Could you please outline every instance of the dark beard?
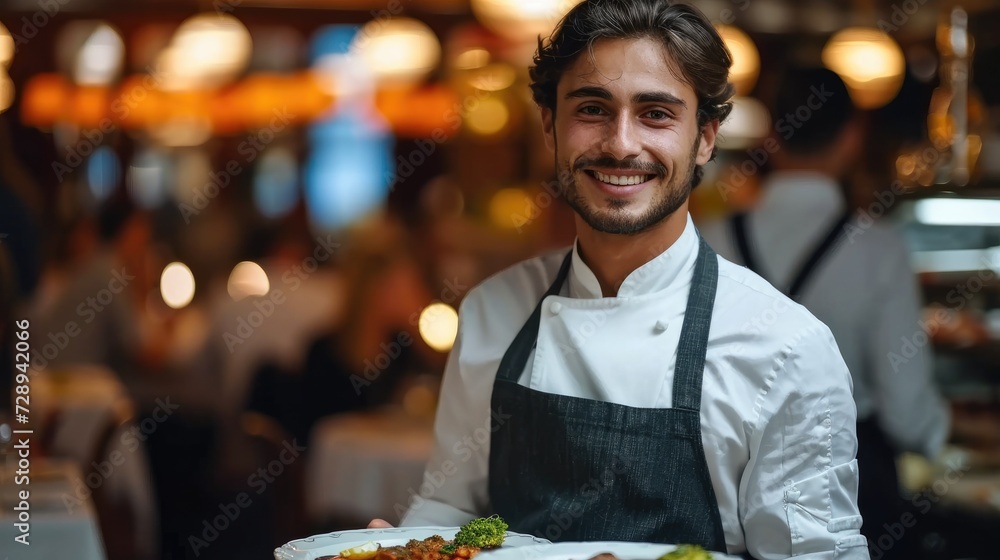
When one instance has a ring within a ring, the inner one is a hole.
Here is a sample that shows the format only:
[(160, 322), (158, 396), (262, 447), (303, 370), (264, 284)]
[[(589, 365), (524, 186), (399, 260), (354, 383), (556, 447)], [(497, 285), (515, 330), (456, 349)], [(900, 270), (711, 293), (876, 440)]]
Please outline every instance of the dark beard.
[[(655, 199), (646, 213), (636, 218), (629, 218), (624, 211), (629, 201), (608, 197), (609, 212), (596, 212), (580, 194), (575, 179), (574, 173), (560, 168), (557, 155), (555, 163), (561, 190), (571, 208), (594, 230), (604, 233), (622, 235), (637, 235), (655, 226), (676, 212), (690, 196), (694, 176), (696, 156), (700, 143), (700, 135), (696, 140), (690, 154), (688, 170), (682, 181), (673, 180), (665, 186), (660, 186), (663, 196)], [(619, 162), (609, 158), (601, 158), (594, 160), (580, 160), (573, 167), (575, 172), (587, 166), (600, 166), (641, 171), (656, 175), (659, 180), (666, 176), (666, 169), (661, 164), (639, 164), (635, 162)], [(558, 144), (556, 140), (556, 152), (558, 155)]]

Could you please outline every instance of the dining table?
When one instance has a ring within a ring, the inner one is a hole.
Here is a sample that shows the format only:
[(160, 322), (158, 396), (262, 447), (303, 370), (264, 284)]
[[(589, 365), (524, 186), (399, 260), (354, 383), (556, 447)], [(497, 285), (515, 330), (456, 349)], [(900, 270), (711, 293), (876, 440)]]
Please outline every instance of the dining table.
[[(72, 461), (48, 460), (39, 459), (31, 463), (30, 475), (26, 481), (15, 475), (16, 469), (11, 468), (12, 463), (7, 460), (0, 476), (0, 550), (4, 556), (21, 560), (51, 560), (63, 558), (78, 560), (105, 560), (106, 556), (96, 513), (92, 501), (88, 498), (70, 497), (75, 495), (73, 483), (81, 478), (80, 468)], [(25, 518), (27, 523), (19, 526)]]
[(38, 419), (36, 442), (40, 452), (49, 457), (75, 463), (79, 468), (73, 472), (74, 496), (88, 496), (93, 492), (104, 491), (113, 501), (127, 503), (133, 516), (139, 552), (149, 557), (155, 554), (158, 541), (156, 502), (152, 485), (149, 458), (141, 440), (156, 427), (156, 418), (137, 418), (135, 405), (126, 387), (114, 372), (102, 366), (82, 365), (31, 371), (32, 416)]
[(318, 522), (333, 519), (365, 522), (377, 517), (397, 524), (415, 495), (419, 494), (426, 466), (433, 444), (433, 426), (429, 418), (411, 416), (401, 410), (391, 409), (334, 416), (321, 421), (314, 429), (310, 440), (306, 479), (307, 510), (311, 518)]

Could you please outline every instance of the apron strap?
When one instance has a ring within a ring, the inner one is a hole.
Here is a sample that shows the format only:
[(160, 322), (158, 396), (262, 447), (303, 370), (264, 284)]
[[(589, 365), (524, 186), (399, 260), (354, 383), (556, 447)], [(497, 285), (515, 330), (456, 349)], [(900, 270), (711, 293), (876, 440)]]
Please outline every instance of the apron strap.
[[(683, 323), (675, 368), (673, 390), (673, 407), (696, 411), (700, 411), (703, 374), (708, 340), (718, 281), (718, 262), (716, 254), (699, 234), (699, 249)], [(572, 252), (566, 255), (555, 280), (540, 300), (531, 314), (506, 351), (498, 368), (497, 379), (516, 383), (522, 374), (529, 356), (536, 344), (542, 306), (547, 297), (558, 293), (568, 274)]]
[(502, 380), (516, 383), (522, 374), (529, 357), (536, 345), (542, 307), (545, 300), (548, 296), (557, 295), (567, 277), (572, 259), (572, 250), (570, 250), (565, 257), (554, 281), (539, 301), (533, 311), (504, 354), (498, 369), (497, 377)]
[[(799, 301), (803, 288), (812, 277), (817, 268), (836, 248), (836, 244), (844, 233), (851, 216), (850, 212), (844, 212), (820, 242), (809, 254), (807, 258), (794, 277), (786, 293), (792, 300)], [(733, 216), (730, 221), (731, 232), (735, 241), (741, 259), (746, 267), (757, 274), (767, 279), (757, 261), (756, 256), (749, 239), (747, 224), (747, 214), (740, 213)]]
[(683, 322), (675, 366), (672, 403), (673, 407), (698, 412), (701, 406), (702, 382), (710, 328), (716, 295), (718, 280), (718, 257), (699, 234), (699, 250)]

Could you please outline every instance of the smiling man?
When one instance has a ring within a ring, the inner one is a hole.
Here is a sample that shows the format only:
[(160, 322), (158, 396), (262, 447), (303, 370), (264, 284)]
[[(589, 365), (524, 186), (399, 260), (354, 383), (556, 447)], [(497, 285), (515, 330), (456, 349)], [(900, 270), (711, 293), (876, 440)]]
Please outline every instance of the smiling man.
[(699, 544), (711, 550), (771, 558), (868, 558), (856, 502), (857, 484), (855, 414), (850, 377), (828, 328), (750, 271), (717, 257), (700, 237), (688, 214), (688, 197), (714, 153), (719, 123), (730, 113), (732, 88), (726, 81), (732, 57), (706, 17), (690, 7), (651, 0), (589, 0), (576, 6), (539, 50), (531, 73), (532, 88), (566, 200), (576, 212), (577, 241), (572, 248), (523, 262), (488, 279), (469, 293), (461, 305), (459, 334), (446, 368), (436, 425), (436, 447), (421, 490), (403, 520), (404, 525), (459, 525), (477, 516), (498, 513), (516, 530), (555, 540), (616, 540)]

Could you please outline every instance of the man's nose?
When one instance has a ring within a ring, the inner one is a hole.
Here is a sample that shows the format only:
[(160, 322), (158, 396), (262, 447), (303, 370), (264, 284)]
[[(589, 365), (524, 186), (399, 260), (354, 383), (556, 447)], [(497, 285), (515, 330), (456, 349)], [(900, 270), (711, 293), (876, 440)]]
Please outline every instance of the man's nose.
[(622, 115), (611, 122), (602, 144), (602, 151), (619, 161), (637, 157), (641, 154), (641, 146), (635, 125), (627, 115)]

